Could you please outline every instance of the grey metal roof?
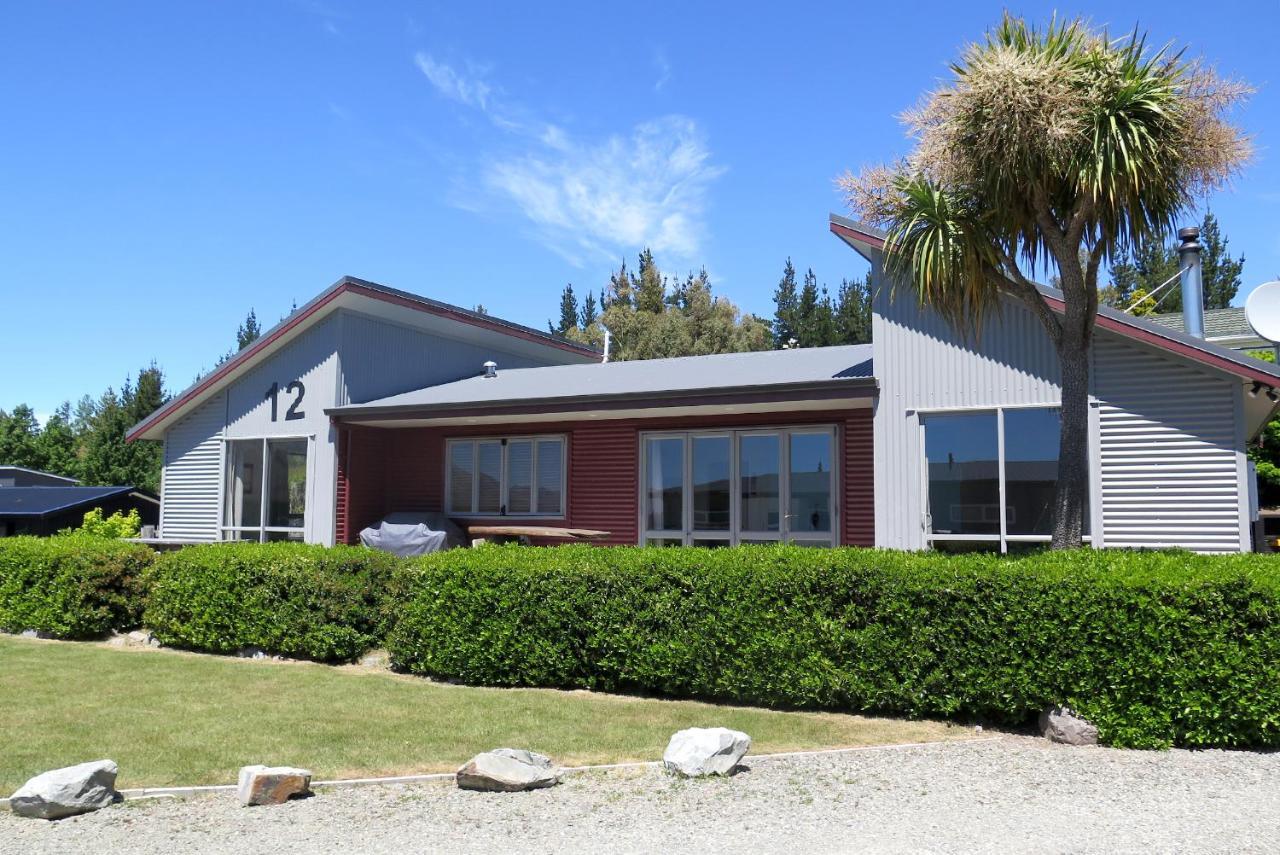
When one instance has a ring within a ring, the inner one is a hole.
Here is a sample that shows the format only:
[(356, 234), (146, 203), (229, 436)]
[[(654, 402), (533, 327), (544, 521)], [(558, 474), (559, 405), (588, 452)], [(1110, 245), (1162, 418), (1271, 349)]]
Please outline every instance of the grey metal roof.
[[(1249, 324), (1244, 307), (1229, 307), (1218, 309), (1209, 309), (1204, 311), (1204, 326), (1206, 338), (1212, 340), (1228, 340), (1241, 343), (1256, 343), (1255, 347), (1262, 348), (1272, 347), (1272, 343), (1260, 336)], [(1146, 319), (1180, 332), (1185, 332), (1185, 317), (1181, 311), (1146, 315)]]
[(81, 482), (77, 479), (52, 473), (20, 466), (8, 465), (0, 465), (0, 477), (26, 475), (32, 475), (64, 482), (68, 485), (76, 485)]
[(45, 486), (11, 487), (0, 490), (0, 517), (27, 516), (38, 517), (92, 503), (121, 494), (135, 492), (135, 488), (130, 486), (102, 486), (96, 487), (74, 486), (61, 487)]
[(872, 345), (857, 345), (724, 354), (513, 369), (498, 368), (497, 378), (477, 376), (372, 401), (325, 410), (331, 414), (357, 414), (378, 411), (469, 405), (517, 404), (532, 401), (577, 400), (691, 394), (700, 392), (753, 391), (811, 385), (843, 383), (862, 385), (873, 382)]

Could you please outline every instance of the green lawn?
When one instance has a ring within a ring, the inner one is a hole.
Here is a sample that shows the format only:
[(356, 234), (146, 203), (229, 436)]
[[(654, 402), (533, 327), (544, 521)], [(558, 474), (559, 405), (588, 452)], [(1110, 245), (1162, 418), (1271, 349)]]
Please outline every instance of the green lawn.
[(753, 753), (966, 737), (970, 730), (934, 722), (914, 722), (836, 714), (787, 712), (552, 690), (475, 688), (439, 684), (417, 678), (350, 667), (244, 660), (160, 650), (118, 649), (99, 644), (54, 642), (0, 635), (0, 794), (7, 795), (35, 772), (108, 756), (120, 763), (119, 787), (232, 783), (239, 766), (252, 763), (301, 765), (323, 778), (450, 771), (479, 751), (501, 746), (530, 747), (567, 764), (659, 759), (671, 732), (685, 727), (721, 725), (746, 731), (754, 737)]

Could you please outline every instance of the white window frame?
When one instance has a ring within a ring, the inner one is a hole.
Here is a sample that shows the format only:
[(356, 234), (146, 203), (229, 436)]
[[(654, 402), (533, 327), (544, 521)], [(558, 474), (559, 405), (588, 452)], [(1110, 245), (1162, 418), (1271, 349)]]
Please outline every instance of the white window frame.
[[(569, 447), (567, 434), (506, 435), (446, 438), (444, 464), (445, 471), (444, 504), (448, 516), (475, 519), (503, 518), (542, 519), (564, 519), (567, 513), (567, 476)], [(531, 511), (516, 513), (506, 511), (509, 494), (509, 443), (531, 441), (530, 480), (530, 499)], [(560, 508), (554, 512), (543, 512), (539, 506), (538, 485), (538, 443), (550, 441), (559, 442), (561, 449), (560, 482), (559, 486)], [(482, 512), (475, 510), (479, 504), (479, 443), (500, 443), (501, 453), (499, 495), (499, 510), (495, 512)], [(452, 449), (459, 444), (472, 445), (472, 494), (469, 510), (457, 510), (452, 505)]]
[[(223, 437), (222, 462), (219, 489), (219, 539), (224, 541), (231, 540), (227, 534), (243, 532), (258, 532), (258, 542), (267, 542), (268, 533), (296, 534), (305, 542), (312, 512), (312, 489), (314, 481), (314, 434), (286, 434), (237, 437)], [(266, 526), (268, 509), (267, 491), (270, 468), (269, 442), (306, 441), (306, 477), (305, 504), (302, 527)], [(260, 442), (262, 446), (262, 471), (259, 483), (260, 497), (259, 524), (255, 526), (232, 526), (226, 524), (226, 491), (231, 455), (232, 443)]]
[[(716, 428), (688, 431), (649, 431), (640, 433), (638, 525), (642, 544), (649, 545), (659, 541), (679, 541), (686, 545), (710, 541), (725, 545), (737, 545), (744, 542), (788, 542), (803, 545), (836, 546), (841, 540), (840, 493), (841, 432), (835, 424), (815, 424), (737, 428)], [(792, 532), (788, 520), (794, 515), (790, 513), (790, 439), (793, 434), (821, 434), (830, 437), (832, 461), (829, 507), (831, 530), (824, 536), (815, 532)], [(778, 531), (754, 531), (742, 529), (740, 517), (741, 497), (740, 460), (741, 438), (754, 435), (771, 435), (779, 437), (779, 504), (780, 522)], [(730, 527), (727, 531), (697, 530), (693, 524), (693, 438), (728, 437), (730, 441)], [(648, 483), (649, 441), (680, 438), (683, 442), (682, 529), (665, 531), (646, 528), (649, 518), (649, 494)]]
[[(998, 543), (1000, 553), (1007, 553), (1010, 543), (1050, 543), (1053, 535), (1030, 535), (1008, 534), (1008, 526), (1005, 467), (1005, 412), (1010, 411), (1043, 410), (1061, 410), (1061, 403), (1038, 403), (977, 407), (953, 407), (916, 410), (920, 426), (919, 435), (921, 470), (921, 509), (925, 541), (929, 548), (934, 548), (935, 543)], [(930, 510), (927, 441), (928, 422), (931, 417), (952, 415), (968, 415), (990, 413), (996, 415), (999, 490), (999, 534), (933, 534)], [(1091, 532), (1082, 536), (1085, 543), (1091, 542), (1092, 525), (1087, 513), (1084, 521)], [(1089, 509), (1095, 504), (1093, 498), (1089, 497)]]

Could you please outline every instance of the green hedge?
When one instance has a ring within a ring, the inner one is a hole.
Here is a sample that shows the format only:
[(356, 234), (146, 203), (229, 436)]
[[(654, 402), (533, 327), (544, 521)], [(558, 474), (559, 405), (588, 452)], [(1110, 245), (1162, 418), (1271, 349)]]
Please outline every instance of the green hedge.
[(154, 553), (146, 547), (87, 535), (66, 535), (51, 538), (17, 537), (0, 539), (0, 630), (11, 632), (34, 630), (62, 639), (86, 639), (137, 626), (142, 613), (144, 574), (154, 559)]
[(190, 547), (161, 555), (152, 572), (144, 622), (163, 644), (228, 654), (246, 648), (260, 648), (274, 654), (325, 661), (348, 661), (384, 641), (390, 612), (390, 583), (398, 560), (386, 553), (346, 546), (330, 548), (292, 543), (230, 543)]
[(786, 707), (811, 707), (1026, 724), (1047, 704), (1066, 702), (1097, 725), (1105, 743), (1132, 746), (1280, 746), (1280, 564), (1268, 556), (1203, 557), (1184, 553), (1091, 552), (1041, 553), (1022, 558), (766, 547), (715, 550), (566, 547), (553, 549), (493, 548), (454, 551), (420, 560), (404, 571), (405, 600), (389, 644), (395, 664), (415, 673), (485, 685), (575, 687)]

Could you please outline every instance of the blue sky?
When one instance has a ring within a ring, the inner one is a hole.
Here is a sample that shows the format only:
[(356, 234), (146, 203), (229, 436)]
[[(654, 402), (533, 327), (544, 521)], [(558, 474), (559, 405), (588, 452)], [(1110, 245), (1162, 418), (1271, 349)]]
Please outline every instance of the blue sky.
[[(997, 20), (1003, 7), (1045, 20), (1055, 6), (1037, 3), (639, 4), (340, 3), (335, 0), (262, 0), (258, 2), (11, 4), (0, 37), (0, 85), (7, 122), (0, 140), (0, 256), (3, 260), (0, 409), (26, 401), (40, 413), (120, 381), (154, 358), (165, 369), (171, 389), (183, 388), (233, 344), (235, 328), (251, 306), (268, 326), (346, 273), (543, 327), (565, 282), (598, 291), (610, 270), (648, 244), (664, 268), (680, 274), (705, 264), (718, 291), (749, 311), (769, 315), (773, 290), (787, 255), (832, 286), (864, 265), (826, 231), (827, 212), (844, 210), (832, 181), (840, 172), (901, 155), (908, 147), (895, 117), (940, 78), (962, 45)], [(1236, 251), (1246, 254), (1246, 288), (1280, 276), (1280, 95), (1276, 87), (1280, 18), (1277, 2), (1164, 3), (1083, 3), (1061, 9), (1123, 29), (1139, 21), (1157, 41), (1174, 39), (1260, 89), (1237, 118), (1256, 137), (1257, 160), (1232, 190), (1209, 199)]]

